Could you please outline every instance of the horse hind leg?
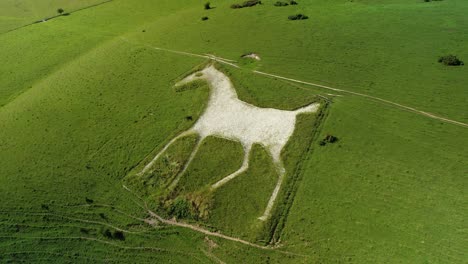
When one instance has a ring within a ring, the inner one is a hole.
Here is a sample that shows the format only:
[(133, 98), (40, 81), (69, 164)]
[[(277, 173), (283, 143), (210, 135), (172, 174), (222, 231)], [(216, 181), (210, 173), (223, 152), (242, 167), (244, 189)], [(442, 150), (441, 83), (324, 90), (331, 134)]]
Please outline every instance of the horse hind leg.
[(276, 185), (271, 195), (263, 215), (258, 218), (259, 220), (263, 221), (267, 220), (270, 216), (272, 210), (281, 188), (285, 177), (285, 169), (283, 164), (281, 160), (280, 159), (280, 154), (279, 156), (280, 151), (276, 151), (272, 153), (273, 159), (274, 162), (277, 170), (278, 176), (278, 180)]
[(189, 157), (182, 170), (176, 177), (169, 186), (168, 188), (169, 190), (173, 190), (177, 185), (183, 175), (186, 171), (196, 155), (199, 149), (204, 138), (199, 138), (197, 144), (192, 151)]
[(247, 170), (249, 166), (249, 161), (251, 149), (251, 145), (247, 145), (249, 146), (244, 146), (244, 151), (245, 153), (243, 162), (240, 168), (236, 171), (225, 177), (212, 185), (211, 188), (213, 190), (217, 189), (225, 184), (238, 176)]
[(178, 135), (167, 143), (159, 153), (157, 153), (157, 155), (137, 174), (140, 176), (147, 172), (155, 163), (168, 148), (179, 139), (181, 138), (195, 133), (193, 130), (187, 130)]

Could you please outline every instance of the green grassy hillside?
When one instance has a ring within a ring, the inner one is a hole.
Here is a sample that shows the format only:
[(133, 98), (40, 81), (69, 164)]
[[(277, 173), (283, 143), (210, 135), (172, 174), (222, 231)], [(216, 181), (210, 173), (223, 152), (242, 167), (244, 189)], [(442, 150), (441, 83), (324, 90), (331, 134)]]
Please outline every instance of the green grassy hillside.
[[(203, 1), (117, 0), (5, 33), (9, 30), (56, 13), (58, 6), (70, 12), (103, 1), (3, 1), (0, 8), (0, 118), (0, 262), (13, 263), (88, 262), (145, 263), (462, 263), (468, 260), (466, 191), (468, 167), (467, 131), (468, 66), (448, 67), (437, 62), (439, 56), (453, 54), (468, 63), (468, 2), (461, 0), (425, 1), (419, 0), (298, 0), (298, 5), (277, 7), (269, 0), (255, 7), (232, 9), (229, 5), (243, 1), (219, 0), (211, 3), (212, 9), (204, 10)], [(170, 139), (189, 128), (203, 112), (209, 93), (208, 85), (183, 91), (174, 90), (173, 84), (208, 60), (202, 54), (211, 54), (239, 62), (241, 70), (221, 62), (216, 65), (232, 79), (240, 99), (257, 106), (291, 110), (318, 101), (325, 106), (319, 114), (300, 116), (296, 131), (282, 154), (286, 169), (286, 180), (271, 218), (264, 223), (256, 219), (262, 212), (277, 178), (269, 156), (260, 146), (254, 147), (249, 170), (218, 190), (210, 192), (207, 186), (239, 167), (243, 154), (239, 143), (215, 138), (207, 138), (176, 189), (168, 190), (166, 186), (186, 162), (197, 140), (195, 135), (177, 142), (159, 162), (155, 173), (141, 176), (136, 174)], [(181, 197), (206, 210), (206, 215), (177, 220), (212, 231), (247, 240), (256, 245), (238, 242), (197, 230), (154, 222), (148, 208), (170, 219), (175, 215), (170, 210)], [(457, 125), (412, 112), (366, 96), (373, 96), (462, 123)], [(253, 70), (346, 90), (339, 91), (257, 74)], [(258, 53), (262, 60), (253, 62), (239, 57), (250, 52)], [(307, 15), (308, 20), (290, 21), (287, 17), (299, 13)], [(319, 145), (327, 135), (337, 136), (338, 142)], [(273, 241), (276, 247), (261, 247)]]
[(39, 1), (29, 0), (5, 0), (0, 3), (0, 34), (8, 31), (13, 30), (32, 23), (53, 17), (58, 15), (58, 9), (62, 9), (64, 14), (74, 12), (81, 9), (93, 6), (106, 2), (105, 0), (81, 0), (77, 1), (73, 0), (43, 0)]

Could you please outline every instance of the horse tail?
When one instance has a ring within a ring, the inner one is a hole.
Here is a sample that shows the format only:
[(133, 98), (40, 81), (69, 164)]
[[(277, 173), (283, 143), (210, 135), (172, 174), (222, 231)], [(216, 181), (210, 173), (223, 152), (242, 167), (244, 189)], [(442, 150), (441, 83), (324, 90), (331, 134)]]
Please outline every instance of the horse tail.
[(298, 109), (294, 111), (296, 114), (296, 115), (304, 113), (313, 113), (317, 112), (320, 106), (320, 104), (318, 103), (313, 103), (311, 104), (306, 106)]

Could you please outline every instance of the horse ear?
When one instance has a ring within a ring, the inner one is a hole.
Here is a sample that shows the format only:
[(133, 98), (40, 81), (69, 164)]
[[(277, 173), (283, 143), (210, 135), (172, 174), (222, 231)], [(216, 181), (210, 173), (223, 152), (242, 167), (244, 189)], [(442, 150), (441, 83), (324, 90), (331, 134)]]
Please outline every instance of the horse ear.
[(205, 81), (203, 81), (203, 73), (199, 71), (189, 75), (180, 81), (175, 84), (174, 87), (176, 92), (182, 92), (184, 91), (197, 89), (205, 84)]

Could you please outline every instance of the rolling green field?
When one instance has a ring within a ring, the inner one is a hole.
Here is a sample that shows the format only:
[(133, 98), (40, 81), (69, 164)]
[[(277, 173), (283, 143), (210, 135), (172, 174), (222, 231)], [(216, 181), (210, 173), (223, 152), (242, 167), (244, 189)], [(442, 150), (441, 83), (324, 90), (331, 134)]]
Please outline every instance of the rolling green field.
[(29, 0), (5, 0), (1, 2), (0, 17), (0, 33), (6, 32), (39, 21), (53, 17), (58, 15), (58, 9), (63, 9), (64, 13), (70, 13), (81, 9), (86, 8), (100, 4), (107, 1), (103, 0), (43, 0), (39, 1)]
[[(122, 263), (467, 263), (467, 249), (468, 119), (468, 66), (448, 67), (437, 62), (439, 56), (453, 54), (468, 64), (468, 2), (461, 0), (425, 1), (419, 0), (298, 0), (298, 5), (276, 7), (273, 0), (264, 0), (262, 5), (238, 9), (229, 8), (235, 0), (213, 0), (210, 11), (203, 8), (204, 1), (184, 0), (116, 0), (97, 5), (103, 1), (38, 0), (34, 1), (2, 1), (0, 7), (0, 118), (0, 263), (92, 262)], [(137, 173), (175, 136), (191, 127), (203, 112), (209, 95), (209, 87), (202, 82), (182, 91), (174, 88), (174, 84), (196, 68), (210, 63), (204, 53), (236, 61), (240, 69), (218, 61), (216, 67), (230, 77), (241, 100), (257, 106), (291, 110), (316, 102), (323, 104), (318, 114), (299, 115), (295, 132), (281, 154), (286, 170), (286, 179), (270, 219), (264, 222), (259, 220), (277, 180), (274, 164), (262, 145), (254, 145), (249, 170), (214, 192), (208, 186), (237, 169), (242, 161), (243, 152), (240, 143), (216, 137), (206, 138), (176, 188), (170, 191), (167, 186), (181, 171), (197, 141), (195, 134), (178, 140), (156, 164), (154, 172), (141, 175)], [(192, 229), (158, 222), (149, 214), (149, 209), (171, 220), (197, 227)], [(53, 16), (59, 6), (72, 14), (22, 27), (44, 17)], [(320, 141), (328, 135), (336, 136), (339, 141), (321, 146)], [(447, 122), (404, 107), (409, 107), (458, 122)], [(287, 17), (299, 13), (307, 15), (308, 20), (290, 21)], [(242, 59), (241, 54), (258, 53), (260, 61)], [(252, 244), (227, 239), (213, 234), (223, 234)], [(289, 79), (262, 75), (256, 71), (282, 76)], [(342, 90), (329, 90), (322, 85)]]

